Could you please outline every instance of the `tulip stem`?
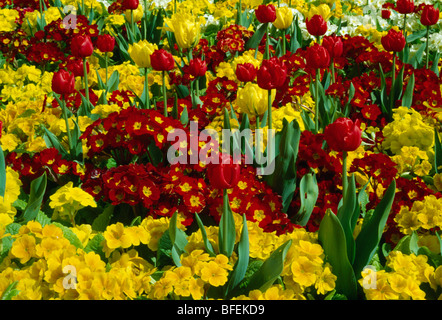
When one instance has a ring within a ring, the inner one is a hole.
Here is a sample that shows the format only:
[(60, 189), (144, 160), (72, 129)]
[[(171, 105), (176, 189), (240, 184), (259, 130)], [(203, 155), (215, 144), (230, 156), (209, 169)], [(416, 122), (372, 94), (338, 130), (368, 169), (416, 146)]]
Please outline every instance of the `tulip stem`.
[(270, 59), (269, 44), (269, 24), (267, 21), (266, 26), (266, 35), (265, 52), (265, 59)]
[(429, 34), (430, 26), (428, 25), (427, 24), (426, 40), (426, 69), (428, 69), (429, 65)]
[(164, 109), (164, 116), (166, 117), (168, 116), (167, 103), (167, 95), (166, 91), (165, 76), (165, 72), (163, 69), (162, 74), (162, 89), (163, 93)]
[(67, 116), (67, 109), (65, 96), (64, 94), (61, 101), (62, 103), (62, 105), (61, 105), (63, 117), (65, 121), (66, 125), (67, 134), (69, 149), (69, 150), (72, 155), (72, 146), (71, 135), (70, 131), (69, 120)]
[(272, 103), (271, 90), (268, 90), (268, 129), (272, 129)]
[(347, 176), (347, 161), (348, 155), (347, 151), (343, 151), (343, 155), (342, 171), (342, 179), (343, 195), (344, 199), (345, 199), (347, 191), (347, 183), (348, 185)]
[(320, 68), (316, 69), (316, 73), (315, 78), (316, 76), (315, 83), (315, 134), (319, 133), (319, 91), (320, 73)]
[(237, 23), (238, 25), (242, 25), (242, 4), (241, 0), (239, 0), (238, 4), (237, 15)]
[(284, 56), (286, 53), (286, 29), (283, 30), (282, 41), (282, 52)]
[(151, 108), (150, 103), (149, 89), (148, 84), (148, 69), (146, 66), (145, 71), (144, 78), (144, 82), (145, 100), (144, 107), (148, 109), (150, 109)]
[(83, 59), (84, 83), (85, 91), (85, 95), (87, 102), (87, 104), (86, 109), (89, 114), (90, 109), (89, 111), (89, 105), (90, 104), (89, 97), (88, 79), (87, 66), (87, 61), (85, 56)]
[(407, 14), (404, 14), (404, 18), (403, 29), (403, 34), (405, 39), (405, 43), (407, 43), (406, 30), (406, 20)]
[(390, 107), (388, 111), (390, 116), (395, 103), (394, 98), (394, 89), (395, 81), (396, 63), (396, 54), (397, 53), (393, 52), (393, 56), (392, 73), (392, 78), (390, 90)]

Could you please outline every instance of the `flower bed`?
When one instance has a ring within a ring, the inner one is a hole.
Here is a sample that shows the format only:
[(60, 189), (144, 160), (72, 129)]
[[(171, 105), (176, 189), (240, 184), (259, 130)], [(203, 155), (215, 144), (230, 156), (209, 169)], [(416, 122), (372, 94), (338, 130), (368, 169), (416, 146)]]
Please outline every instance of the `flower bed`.
[(378, 300), (433, 300), (442, 298), (442, 153), (441, 136), (442, 106), (441, 39), (441, 5), (435, 1), (306, 1), (267, 3), (248, 1), (119, 1), (113, 2), (8, 0), (1, 2), (0, 17), (0, 125), (0, 297), (15, 300), (84, 299), (285, 300), (327, 299)]

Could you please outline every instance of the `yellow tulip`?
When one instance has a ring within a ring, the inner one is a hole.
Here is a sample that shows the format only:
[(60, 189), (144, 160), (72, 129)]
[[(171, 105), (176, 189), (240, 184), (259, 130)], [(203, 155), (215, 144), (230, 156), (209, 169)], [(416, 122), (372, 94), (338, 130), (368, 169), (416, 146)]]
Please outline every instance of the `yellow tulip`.
[(165, 18), (165, 26), (164, 30), (173, 32), (178, 45), (182, 49), (187, 49), (193, 46), (199, 40), (200, 36), (200, 21), (195, 19), (192, 14), (188, 13), (174, 13), (171, 18)]
[(315, 15), (320, 15), (324, 18), (323, 19), (327, 21), (332, 15), (330, 8), (327, 4), (322, 4), (318, 6), (312, 6), (307, 14), (307, 18), (310, 19)]
[(137, 66), (141, 68), (147, 68), (151, 66), (150, 57), (153, 52), (158, 49), (157, 45), (149, 43), (147, 40), (142, 40), (137, 43), (135, 43), (131, 45), (129, 45), (128, 52), (130, 56)]
[(274, 26), (278, 29), (287, 29), (291, 24), (294, 18), (293, 13), (291, 9), (287, 7), (278, 7), (276, 11), (276, 19), (273, 23)]
[[(243, 88), (239, 88), (237, 94), (237, 104), (241, 111), (248, 114), (250, 116), (263, 115), (267, 111), (268, 107), (268, 91), (259, 87), (258, 85), (254, 83), (248, 82)], [(271, 97), (271, 101), (273, 102), (276, 93), (275, 90), (272, 90)]]

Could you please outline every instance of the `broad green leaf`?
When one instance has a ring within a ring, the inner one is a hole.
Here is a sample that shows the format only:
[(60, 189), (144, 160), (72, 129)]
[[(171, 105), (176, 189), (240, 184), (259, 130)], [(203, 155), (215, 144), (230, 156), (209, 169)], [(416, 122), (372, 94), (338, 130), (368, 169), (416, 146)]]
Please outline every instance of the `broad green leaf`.
[(93, 238), (89, 240), (84, 249), (85, 253), (93, 252), (99, 255), (103, 261), (106, 261), (105, 253), (103, 251), (103, 242), (105, 239), (103, 233), (97, 233)]
[(208, 239), (206, 231), (204, 226), (198, 214), (196, 212), (195, 214), (195, 218), (197, 222), (199, 228), (201, 232), (203, 240), (206, 250), (209, 254), (209, 255), (213, 257), (216, 256), (216, 255), (212, 246), (209, 240)]
[(313, 173), (306, 173), (302, 178), (300, 182), (300, 195), (301, 205), (297, 214), (294, 218), (296, 218), (295, 224), (296, 223), (302, 226), (305, 226), (309, 220), (312, 212), (314, 208), (318, 197), (319, 191), (316, 179), (316, 175)]
[(355, 260), (353, 266), (355, 274), (359, 274), (371, 259), (382, 237), (385, 226), (394, 200), (396, 188), (396, 183), (394, 179), (387, 189), (382, 199), (375, 209), (372, 216), (368, 222), (364, 224), (358, 236), (355, 241), (355, 246), (356, 250), (355, 255)]
[(264, 24), (259, 25), (252, 37), (249, 39), (245, 45), (245, 50), (254, 49), (256, 49), (263, 38), (266, 32), (267, 28), (267, 23), (262, 23)]
[(47, 182), (47, 176), (45, 171), (41, 176), (35, 179), (31, 182), (30, 189), (30, 194), (27, 206), (24, 210), (23, 215), (24, 223), (33, 220), (37, 215), (39, 213), (46, 190)]
[(435, 147), (434, 145), (435, 151), (434, 160), (435, 172), (437, 173), (441, 173), (442, 171), (442, 145), (436, 128), (434, 129), (435, 137)]
[(223, 190), (223, 212), (220, 219), (219, 228), (219, 252), (229, 257), (232, 255), (235, 243), (236, 238), (236, 234), (235, 225), (233, 214), (230, 205), (227, 190)]
[(14, 281), (5, 289), (0, 299), (1, 300), (11, 300), (14, 296), (18, 295), (20, 291), (16, 289), (16, 287), (18, 283), (18, 281)]
[(354, 220), (353, 217), (355, 214), (359, 215), (359, 213), (356, 213), (356, 209), (360, 207), (357, 204), (357, 199), (355, 182), (355, 178), (353, 174), (348, 179), (349, 182), (347, 191), (344, 197), (342, 206), (338, 210), (337, 216), (340, 222), (344, 232), (346, 241), (347, 252), (348, 260), (353, 263), (355, 252), (355, 245), (353, 235), (354, 228), (353, 223)]
[(171, 255), (174, 262), (177, 267), (181, 266), (180, 257), (185, 251), (185, 247), (188, 243), (185, 232), (177, 227), (177, 212), (175, 212), (170, 220), (169, 225), (169, 234), (170, 240), (172, 244)]
[(409, 108), (411, 107), (413, 99), (414, 88), (415, 82), (415, 78), (414, 73), (413, 73), (410, 78), (406, 88), (406, 90), (402, 98), (402, 106), (405, 106)]
[(238, 244), (238, 259), (233, 271), (230, 277), (226, 290), (227, 295), (242, 281), (246, 273), (249, 263), (249, 238), (248, 233), (247, 222), (245, 214), (243, 214), (243, 226), (241, 235), (240, 240)]
[(285, 258), (288, 251), (292, 243), (292, 240), (288, 240), (273, 252), (270, 256), (252, 276), (249, 283), (247, 287), (247, 291), (249, 292), (252, 290), (258, 289), (264, 291), (271, 287), (275, 281), (280, 275), (283, 270)]
[(337, 216), (328, 209), (321, 222), (318, 233), (318, 238), (323, 248), (327, 260), (332, 267), (333, 274), (337, 276), (336, 287), (337, 292), (345, 295), (349, 299), (355, 299), (357, 294), (357, 282), (354, 272), (347, 255), (347, 249), (345, 233)]
[(399, 251), (403, 253), (408, 255), (411, 254), (417, 254), (419, 249), (418, 240), (418, 236), (417, 234), (414, 230), (411, 235), (407, 235), (401, 238), (393, 250), (394, 251)]
[(63, 157), (64, 157), (69, 154), (68, 153), (64, 147), (62, 145), (56, 136), (50, 131), (45, 127), (43, 126), (45, 133), (43, 137), (48, 148), (52, 148), (53, 147), (57, 149), (62, 156)]
[(116, 69), (111, 75), (108, 80), (107, 83), (107, 89), (109, 93), (114, 92), (112, 91), (118, 90), (119, 84), (119, 73)]
[(100, 232), (104, 232), (109, 224), (109, 223), (114, 211), (114, 206), (110, 204), (104, 209), (102, 213), (97, 216), (92, 223), (92, 230)]

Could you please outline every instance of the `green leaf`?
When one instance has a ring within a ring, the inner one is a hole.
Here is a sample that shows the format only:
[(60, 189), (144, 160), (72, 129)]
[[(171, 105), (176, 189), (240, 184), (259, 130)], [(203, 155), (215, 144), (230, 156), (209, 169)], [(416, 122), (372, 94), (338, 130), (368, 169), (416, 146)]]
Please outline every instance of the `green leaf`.
[(113, 214), (115, 208), (113, 205), (109, 204), (103, 211), (102, 213), (97, 216), (94, 220), (92, 224), (92, 230), (100, 232), (104, 232), (109, 224), (111, 218)]
[(107, 89), (109, 93), (114, 92), (112, 91), (118, 90), (119, 84), (119, 73), (116, 69), (111, 75), (108, 80), (107, 85)]
[(355, 241), (356, 248), (355, 259), (353, 266), (355, 273), (358, 275), (371, 259), (382, 237), (384, 228), (386, 224), (393, 202), (395, 196), (396, 184), (394, 179), (387, 189), (383, 197), (375, 209), (372, 216), (368, 222), (363, 225), (359, 234)]
[(30, 194), (28, 203), (23, 213), (23, 217), (24, 223), (35, 219), (40, 210), (41, 205), (45, 194), (47, 183), (47, 176), (45, 171), (41, 176), (35, 179), (31, 182), (30, 189)]
[(435, 135), (435, 150), (434, 160), (435, 172), (437, 173), (441, 173), (442, 171), (442, 145), (440, 140), (439, 137), (437, 129), (435, 127), (434, 131)]
[(410, 78), (406, 88), (406, 90), (402, 98), (402, 106), (405, 106), (409, 108), (411, 107), (413, 99), (414, 88), (415, 84), (415, 78), (414, 73), (413, 73)]
[(177, 212), (175, 212), (170, 220), (169, 225), (169, 236), (172, 244), (171, 255), (174, 262), (177, 267), (181, 266), (180, 257), (185, 251), (184, 249), (188, 242), (185, 232), (177, 227)]
[(300, 195), (301, 205), (297, 214), (295, 217), (295, 221), (293, 221), (301, 226), (305, 226), (309, 220), (312, 212), (314, 208), (318, 197), (319, 191), (316, 179), (315, 173), (306, 173), (302, 178), (300, 182)]
[(68, 153), (64, 147), (62, 145), (56, 136), (50, 131), (45, 127), (43, 127), (45, 132), (44, 136), (43, 137), (48, 148), (49, 148), (53, 147), (57, 149), (62, 156), (63, 158), (67, 156), (69, 154)]
[(354, 219), (353, 216), (360, 213), (356, 213), (356, 209), (360, 209), (357, 203), (357, 199), (355, 182), (355, 178), (353, 174), (348, 179), (349, 182), (347, 191), (344, 197), (342, 206), (338, 208), (337, 216), (340, 222), (344, 232), (346, 241), (347, 252), (348, 260), (353, 264), (355, 253), (355, 244), (353, 236), (354, 227), (353, 223)]
[(403, 253), (408, 255), (411, 254), (415, 254), (417, 255), (419, 249), (418, 240), (419, 240), (416, 231), (413, 231), (412, 234), (402, 237), (393, 250), (394, 251), (399, 251)]
[(102, 233), (98, 233), (91, 239), (88, 242), (84, 249), (85, 253), (93, 252), (99, 255), (103, 261), (106, 261), (105, 254), (103, 250), (103, 242), (105, 239), (103, 234)]
[(243, 227), (239, 243), (238, 244), (238, 259), (233, 271), (230, 277), (226, 290), (226, 295), (228, 295), (235, 288), (236, 288), (243, 279), (246, 273), (249, 263), (249, 238), (248, 233), (247, 222), (245, 214), (243, 214)]
[(410, 43), (418, 39), (420, 39), (426, 35), (426, 29), (424, 29), (417, 31), (412, 33), (412, 34), (407, 36), (407, 43)]
[(328, 209), (321, 222), (318, 233), (318, 238), (323, 248), (327, 260), (332, 267), (332, 272), (337, 276), (336, 287), (337, 292), (345, 295), (349, 299), (355, 299), (357, 294), (357, 286), (356, 277), (347, 255), (347, 247), (345, 234), (341, 224), (337, 216)]
[(196, 212), (195, 214), (195, 218), (202, 235), (204, 245), (205, 245), (206, 250), (209, 254), (209, 255), (213, 257), (217, 255), (216, 254), (209, 240), (208, 239), (206, 231), (204, 226), (198, 214)]
[(287, 253), (292, 243), (292, 240), (288, 240), (273, 252), (270, 256), (261, 266), (251, 277), (247, 287), (247, 291), (249, 292), (253, 290), (258, 289), (263, 292), (273, 285), (275, 281), (280, 275), (283, 270), (284, 262)]
[(230, 206), (228, 194), (226, 188), (223, 191), (223, 212), (220, 219), (219, 228), (219, 252), (229, 257), (232, 255), (235, 243), (236, 238), (236, 234), (235, 225), (233, 214)]
[(18, 283), (18, 281), (14, 281), (6, 288), (1, 297), (0, 300), (11, 300), (14, 296), (18, 295), (20, 291), (16, 289), (16, 287)]
[(6, 190), (6, 167), (4, 153), (0, 145), (0, 196), (4, 198)]
[(264, 24), (259, 25), (252, 37), (248, 40), (245, 46), (245, 50), (254, 49), (256, 49), (263, 38), (266, 32), (267, 27), (267, 23), (262, 23)]

